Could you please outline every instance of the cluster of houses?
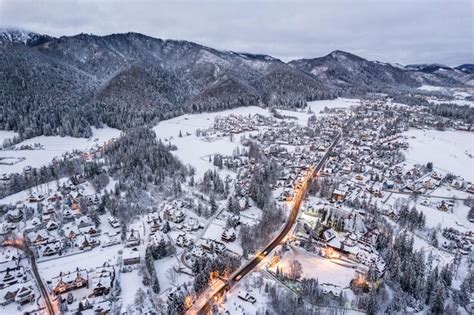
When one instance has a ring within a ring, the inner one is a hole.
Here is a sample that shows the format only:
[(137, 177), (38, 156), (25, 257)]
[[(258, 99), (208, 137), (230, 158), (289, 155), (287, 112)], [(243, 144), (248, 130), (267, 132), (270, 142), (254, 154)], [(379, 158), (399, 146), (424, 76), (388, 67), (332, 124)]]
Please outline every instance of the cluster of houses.
[[(118, 222), (111, 219), (103, 224), (92, 215), (101, 200), (98, 195), (86, 193), (87, 189), (82, 176), (74, 176), (65, 182), (58, 184), (58, 189), (52, 193), (32, 191), (25, 199), (12, 206), (6, 206), (7, 211), (0, 225), (0, 238), (6, 241), (10, 237), (22, 238), (28, 245), (39, 262), (58, 258), (62, 255), (72, 255), (91, 250), (102, 245), (107, 246), (113, 241), (115, 244), (131, 242), (131, 238), (121, 239), (121, 226)], [(20, 305), (34, 302), (40, 294), (31, 273), (28, 259), (23, 256), (23, 252), (9, 247), (2, 247), (0, 254), (0, 305), (7, 305), (14, 302)], [(88, 297), (107, 295), (114, 281), (115, 273), (114, 266), (105, 265), (92, 270), (58, 271), (58, 276), (51, 279), (45, 279), (52, 294), (59, 296), (85, 288), (89, 290)], [(63, 302), (68, 304), (73, 303), (64, 296)], [(83, 259), (78, 256), (78, 260)]]
[(455, 229), (451, 228), (445, 228), (442, 233), (443, 237), (447, 240), (440, 245), (446, 250), (450, 250), (457, 249), (460, 253), (464, 255), (468, 255), (471, 250), (472, 246), (474, 243), (474, 231), (469, 231), (465, 233), (462, 233)]
[[(474, 185), (466, 181), (461, 177), (455, 177), (446, 181), (448, 176), (434, 170), (426, 165), (413, 165), (408, 168), (401, 164), (402, 160), (401, 155), (402, 151), (408, 147), (408, 142), (399, 134), (409, 126), (408, 117), (405, 113), (405, 106), (401, 109), (396, 106), (387, 107), (383, 102), (364, 101), (364, 106), (358, 109), (354, 119), (351, 123), (350, 131), (335, 150), (335, 156), (330, 158), (322, 172), (322, 176), (329, 176), (336, 177), (340, 184), (333, 189), (332, 202), (343, 202), (347, 200), (350, 205), (366, 203), (380, 204), (375, 198), (384, 199), (392, 193), (401, 193), (417, 195), (430, 195), (443, 185), (447, 185), (447, 188), (473, 193)], [(454, 203), (452, 199), (447, 198), (436, 203), (425, 200), (426, 206), (432, 206), (441, 211), (452, 211)], [(387, 204), (377, 209), (383, 214), (392, 216), (396, 215), (391, 206)], [(418, 110), (412, 108), (407, 111), (417, 114)], [(386, 117), (389, 110), (391, 118)]]
[[(77, 268), (73, 271), (65, 272), (60, 272), (58, 276), (54, 277), (48, 281), (52, 289), (52, 291), (61, 303), (61, 308), (72, 309), (76, 308), (80, 310), (81, 306), (83, 309), (92, 308), (91, 299), (100, 298), (97, 302), (96, 308), (100, 307), (103, 311), (110, 308), (101, 304), (102, 297), (107, 297), (114, 285), (116, 276), (115, 267), (105, 262), (103, 265), (88, 270)], [(77, 298), (73, 293), (81, 291)], [(74, 303), (74, 307), (62, 305), (65, 304), (70, 305)]]
[(328, 203), (319, 203), (310, 205), (304, 210), (303, 220), (304, 224), (295, 235), (297, 239), (306, 240), (310, 238), (322, 247), (329, 248), (350, 260), (368, 267), (374, 265), (380, 273), (385, 267), (385, 263), (375, 249), (376, 242), (380, 232), (376, 226), (366, 226), (363, 222), (363, 214), (346, 207), (334, 206)]
[[(307, 249), (312, 247), (307, 246), (309, 238), (320, 247), (330, 249), (326, 253), (334, 253), (367, 268), (373, 265), (380, 274), (385, 268), (385, 263), (374, 247), (381, 232), (374, 226), (364, 224), (370, 209), (387, 216), (395, 222), (399, 219), (397, 206), (388, 200), (398, 194), (405, 198), (412, 196), (422, 205), (445, 212), (453, 212), (456, 202), (453, 198), (441, 198), (435, 194), (437, 189), (457, 190), (473, 194), (474, 185), (459, 177), (446, 174), (433, 169), (432, 165), (403, 165), (402, 151), (408, 148), (408, 142), (399, 134), (409, 127), (435, 124), (438, 117), (423, 117), (424, 111), (415, 107), (408, 109), (409, 116), (404, 109), (394, 105), (387, 107), (384, 102), (364, 101), (364, 106), (356, 109), (349, 129), (339, 144), (334, 150), (335, 154), (329, 158), (320, 174), (321, 184), (327, 177), (326, 188), (330, 190), (329, 194), (321, 192), (321, 204), (307, 206), (295, 235)], [(468, 253), (471, 248), (470, 235), (445, 230), (442, 235), (450, 241), (442, 243), (443, 248), (454, 247), (462, 253)], [(291, 200), (291, 191), (287, 191), (281, 200)], [(324, 126), (319, 119), (314, 121), (314, 128)], [(288, 181), (286, 188), (292, 187)]]
[(27, 259), (20, 250), (13, 248), (3, 248), (0, 253), (0, 305), (5, 306), (11, 303), (17, 303), (19, 306), (33, 301), (37, 295), (35, 288), (34, 282), (29, 272), (27, 272), (29, 266), (25, 265)]
[(236, 115), (232, 114), (222, 117), (216, 117), (212, 126), (207, 130), (203, 131), (204, 135), (208, 135), (213, 133), (218, 136), (227, 136), (231, 134), (237, 134), (245, 132), (256, 131), (259, 127), (264, 126), (272, 125), (276, 123), (275, 119), (258, 114), (245, 116), (243, 115)]

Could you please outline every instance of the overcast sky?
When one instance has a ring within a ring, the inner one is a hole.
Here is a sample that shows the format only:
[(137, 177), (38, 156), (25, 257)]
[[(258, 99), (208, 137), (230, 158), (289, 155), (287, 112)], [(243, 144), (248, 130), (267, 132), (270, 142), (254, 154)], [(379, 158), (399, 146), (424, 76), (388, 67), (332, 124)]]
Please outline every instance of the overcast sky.
[(414, 63), (443, 63), (451, 66), (466, 63), (474, 63), (474, 43), (473, 0), (336, 0), (294, 1), (209, 1), (197, 0), (193, 2), (131, 1), (33, 0), (0, 0), (0, 24), (4, 27), (16, 27), (56, 36), (89, 33), (100, 35), (133, 31), (164, 39), (183, 39), (220, 49), (268, 54), (285, 60), (318, 57), (337, 49), (348, 51), (369, 59), (407, 64)]

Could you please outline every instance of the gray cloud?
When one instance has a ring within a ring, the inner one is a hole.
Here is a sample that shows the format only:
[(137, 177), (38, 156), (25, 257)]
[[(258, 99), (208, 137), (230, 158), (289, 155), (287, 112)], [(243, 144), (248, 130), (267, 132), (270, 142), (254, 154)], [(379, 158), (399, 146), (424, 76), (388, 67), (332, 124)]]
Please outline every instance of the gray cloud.
[(407, 64), (411, 63), (436, 62), (451, 65), (474, 62), (474, 9), (472, 0), (419, 0), (415, 1), (401, 0), (321, 0), (309, 2), (305, 1), (196, 1), (192, 2), (128, 1), (30, 0), (0, 0), (0, 23), (4, 26), (17, 27), (55, 36), (72, 35), (83, 32), (101, 35), (133, 31), (165, 39), (185, 39), (220, 49), (268, 54), (286, 60), (305, 57), (310, 58), (324, 55), (335, 49), (348, 51), (369, 59)]

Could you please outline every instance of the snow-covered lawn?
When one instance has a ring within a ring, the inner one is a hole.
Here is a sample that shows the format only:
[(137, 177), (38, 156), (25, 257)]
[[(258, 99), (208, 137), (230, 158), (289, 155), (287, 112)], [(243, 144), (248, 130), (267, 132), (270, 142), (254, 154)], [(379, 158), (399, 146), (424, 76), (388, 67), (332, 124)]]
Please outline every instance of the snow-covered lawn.
[(136, 269), (129, 272), (120, 274), (121, 291), (122, 305), (122, 311), (126, 311), (128, 306), (130, 306), (134, 304), (138, 290), (141, 288), (145, 291), (145, 289), (142, 283), (142, 278), (139, 274), (138, 270)]
[[(272, 285), (276, 283), (273, 279), (268, 276), (264, 276), (265, 272), (254, 272), (243, 279), (229, 292), (227, 293), (225, 302), (219, 306), (220, 313), (225, 314), (226, 310), (230, 314), (264, 314), (265, 310), (269, 311), (268, 304), (270, 302), (270, 298), (265, 291), (265, 284)], [(253, 304), (250, 302), (242, 300), (239, 296), (245, 297), (247, 293), (254, 297), (257, 301)]]
[(351, 280), (356, 277), (356, 273), (355, 269), (344, 267), (333, 262), (329, 259), (323, 258), (297, 247), (290, 247), (290, 251), (286, 253), (280, 262), (273, 267), (272, 271), (276, 271), (276, 265), (284, 273), (289, 272), (291, 262), (295, 260), (301, 263), (303, 269), (302, 278), (311, 278), (318, 279), (320, 284), (326, 283), (330, 283), (344, 288), (349, 286)]
[(177, 259), (176, 255), (171, 256), (156, 260), (154, 263), (155, 268), (157, 273), (157, 277), (160, 285), (160, 295), (164, 296), (174, 289), (181, 287), (186, 283), (191, 287), (192, 287), (193, 280), (192, 276), (183, 273), (179, 273), (172, 270), (174, 266), (178, 267), (179, 263), (178, 260), (180, 256), (179, 254)]
[(25, 160), (12, 165), (0, 165), (0, 173), (7, 173), (22, 172), (25, 166), (39, 167), (50, 164), (55, 156), (61, 157), (62, 154), (68, 151), (70, 152), (75, 149), (82, 150), (87, 150), (96, 144), (101, 145), (112, 138), (118, 138), (121, 132), (120, 130), (108, 127), (98, 129), (92, 127), (93, 133), (92, 138), (82, 138), (51, 136), (40, 136), (25, 140), (15, 146), (19, 147), (22, 145), (32, 145), (39, 142), (45, 148), (42, 150), (4, 150), (0, 151), (0, 158), (2, 157), (25, 158)]
[[(222, 243), (221, 238), (222, 234), (225, 230), (225, 222), (217, 219), (215, 219), (209, 226), (209, 227), (206, 232), (203, 236), (203, 240), (201, 240), (201, 243), (205, 243), (204, 239), (209, 239), (214, 240)], [(241, 256), (243, 251), (240, 243), (240, 239), (239, 238), (232, 242), (225, 243), (227, 249)], [(238, 235), (237, 230), (236, 233)]]
[(428, 130), (411, 129), (403, 134), (408, 137), (409, 147), (405, 154), (407, 160), (422, 164), (432, 161), (435, 169), (446, 171), (462, 177), (467, 181), (474, 182), (474, 157), (470, 157), (474, 155), (474, 134), (469, 132), (456, 131), (450, 130), (446, 131)]
[(428, 256), (430, 252), (433, 260), (429, 263), (431, 263), (435, 266), (437, 265), (441, 267), (449, 263), (451, 263), (454, 257), (450, 254), (446, 252), (433, 247), (428, 242), (416, 235), (413, 235), (414, 242), (412, 247), (416, 250), (423, 250), (424, 254)]
[[(423, 212), (426, 217), (426, 226), (434, 228), (438, 226), (438, 223), (441, 227), (446, 228), (451, 227), (462, 231), (466, 231), (474, 228), (474, 224), (470, 222), (466, 219), (469, 208), (464, 205), (462, 201), (456, 201), (456, 205), (454, 209), (454, 213), (446, 212), (437, 210), (435, 204), (429, 207), (422, 205), (418, 202), (416, 206), (417, 210), (423, 211)], [(433, 203), (440, 200), (438, 199), (432, 199)]]

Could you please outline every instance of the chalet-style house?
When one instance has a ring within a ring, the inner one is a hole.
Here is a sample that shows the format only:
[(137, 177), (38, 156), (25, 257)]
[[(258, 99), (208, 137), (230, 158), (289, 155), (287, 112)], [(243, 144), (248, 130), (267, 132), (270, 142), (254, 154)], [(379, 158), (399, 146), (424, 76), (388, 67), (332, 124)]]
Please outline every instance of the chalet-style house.
[(81, 271), (77, 270), (76, 272), (71, 272), (67, 274), (60, 274), (60, 276), (52, 280), (54, 281), (52, 285), (53, 291), (56, 295), (61, 294), (66, 292), (84, 287), (88, 285), (88, 278), (85, 271)]

